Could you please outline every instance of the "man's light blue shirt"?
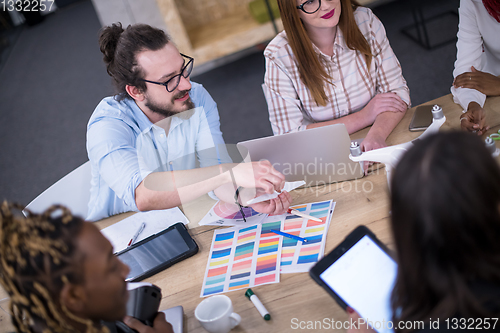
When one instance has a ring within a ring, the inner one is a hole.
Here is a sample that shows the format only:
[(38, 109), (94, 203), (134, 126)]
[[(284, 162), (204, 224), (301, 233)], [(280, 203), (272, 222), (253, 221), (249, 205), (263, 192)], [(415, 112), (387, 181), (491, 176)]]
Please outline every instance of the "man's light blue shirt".
[(154, 125), (131, 98), (126, 98), (119, 102), (113, 97), (104, 98), (97, 106), (89, 121), (87, 128), (87, 150), (92, 169), (91, 190), (87, 220), (94, 221), (113, 215), (129, 211), (138, 211), (135, 201), (135, 189), (150, 172), (157, 171), (169, 171), (193, 169), (198, 166), (204, 167), (230, 161), (228, 155), (218, 156), (213, 147), (224, 146), (217, 105), (202, 85), (192, 82), (190, 96), (196, 107), (188, 120), (178, 116), (171, 117), (167, 135), (161, 121)]

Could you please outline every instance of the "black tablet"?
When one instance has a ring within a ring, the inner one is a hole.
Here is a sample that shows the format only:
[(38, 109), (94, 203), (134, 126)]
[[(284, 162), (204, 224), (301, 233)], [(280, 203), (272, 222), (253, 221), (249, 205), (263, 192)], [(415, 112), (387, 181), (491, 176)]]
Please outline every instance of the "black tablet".
[(379, 332), (393, 332), (390, 321), (392, 321), (391, 296), (397, 274), (397, 265), (390, 252), (384, 244), (380, 242), (372, 232), (366, 226), (359, 226), (345, 238), (345, 240), (310, 269), (310, 276), (329, 293), (344, 310), (348, 306), (354, 309), (375, 329)]
[(189, 234), (184, 224), (179, 222), (159, 233), (151, 236), (135, 244), (116, 254), (122, 261), (130, 267), (130, 272), (126, 280), (131, 282), (135, 281), (139, 281), (157, 273), (166, 268), (176, 263), (193, 255), (198, 252), (198, 246)]

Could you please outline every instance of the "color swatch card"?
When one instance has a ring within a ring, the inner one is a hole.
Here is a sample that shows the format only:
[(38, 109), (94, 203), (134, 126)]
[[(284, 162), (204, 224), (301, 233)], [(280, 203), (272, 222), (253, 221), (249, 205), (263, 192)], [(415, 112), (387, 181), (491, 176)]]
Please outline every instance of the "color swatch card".
[(199, 225), (212, 225), (235, 226), (242, 226), (242, 227), (259, 223), (267, 216), (267, 214), (259, 213), (249, 207), (243, 207), (242, 210), (246, 220), (245, 222), (241, 213), (234, 204), (230, 204), (219, 200), (203, 218), (199, 223)]
[(294, 235), (305, 238), (309, 241), (303, 242), (285, 237), (282, 238), (281, 267), (281, 273), (288, 273), (307, 272), (319, 259), (323, 258), (327, 232), (336, 203), (331, 200), (328, 201), (318, 202), (295, 206), (291, 208), (311, 216), (321, 219), (321, 222), (316, 221), (295, 215), (287, 215), (282, 222), (282, 231)]
[(264, 223), (241, 228), (237, 227), (215, 230), (200, 297), (266, 284), (279, 282), (281, 248), (280, 237), (269, 230), (280, 229), (282, 216), (269, 217)]

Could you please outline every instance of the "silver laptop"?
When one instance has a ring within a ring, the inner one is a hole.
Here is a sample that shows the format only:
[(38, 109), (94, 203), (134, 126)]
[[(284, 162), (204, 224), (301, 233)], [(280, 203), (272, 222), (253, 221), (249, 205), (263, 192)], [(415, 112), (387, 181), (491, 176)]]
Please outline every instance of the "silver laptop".
[(284, 175), (287, 181), (305, 180), (307, 187), (354, 179), (363, 177), (362, 165), (358, 162), (354, 162), (349, 159), (351, 141), (344, 123), (331, 125), (303, 131), (245, 141), (238, 143), (237, 148), (245, 161), (269, 160), (274, 167)]

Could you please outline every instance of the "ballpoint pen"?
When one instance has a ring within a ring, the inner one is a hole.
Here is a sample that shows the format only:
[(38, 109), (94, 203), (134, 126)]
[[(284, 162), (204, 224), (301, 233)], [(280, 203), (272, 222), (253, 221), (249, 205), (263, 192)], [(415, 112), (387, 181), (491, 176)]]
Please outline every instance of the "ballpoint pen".
[(232, 181), (235, 187), (235, 193), (234, 197), (235, 203), (238, 207), (244, 221), (245, 222), (247, 222), (245, 216), (243, 209), (243, 206), (240, 204), (239, 199), (239, 195), (240, 189), (243, 187), (239, 186), (239, 188), (236, 184), (236, 182), (232, 171), (231, 169), (229, 170), (232, 180)]
[(301, 241), (305, 243), (306, 243), (309, 241), (305, 238), (304, 238), (287, 233), (283, 232), (282, 232), (278, 230), (271, 229), (270, 231), (279, 235)]
[(235, 198), (235, 202), (238, 206), (241, 214), (244, 221), (245, 222), (247, 222), (245, 216), (243, 209), (244, 206), (239, 203), (239, 195), (240, 189), (243, 187), (239, 187), (236, 189)]
[(129, 242), (127, 246), (130, 246), (136, 241), (140, 234), (144, 229), (146, 225), (145, 222), (143, 222), (137, 231)]

